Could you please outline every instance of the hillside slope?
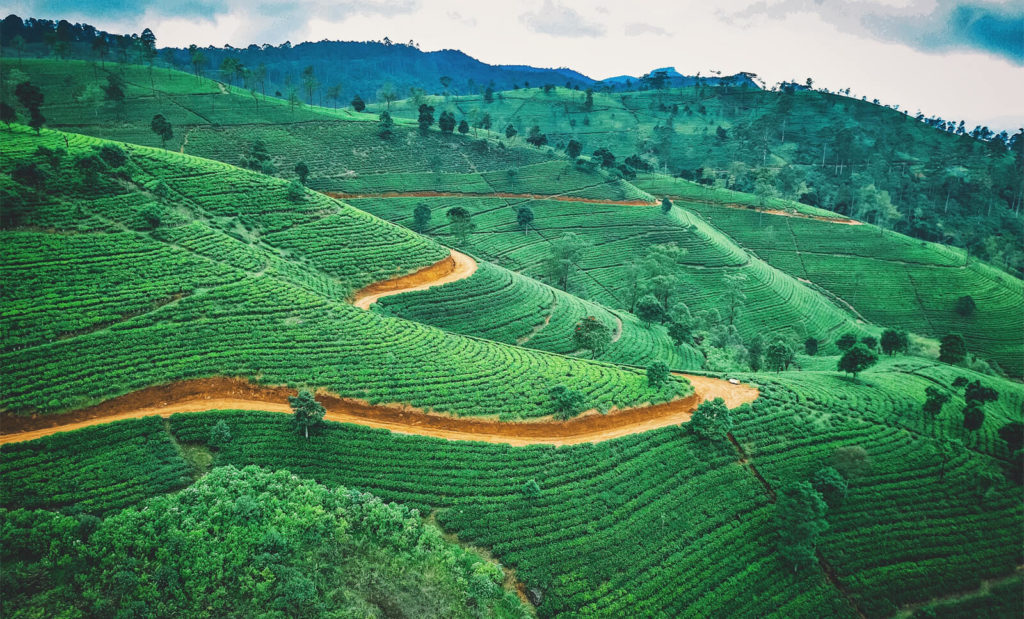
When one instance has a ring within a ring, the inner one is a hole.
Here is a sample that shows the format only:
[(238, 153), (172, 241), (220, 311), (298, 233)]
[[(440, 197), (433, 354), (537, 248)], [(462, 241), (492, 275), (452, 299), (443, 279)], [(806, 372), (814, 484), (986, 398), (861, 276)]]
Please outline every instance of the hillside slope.
[(275, 179), (211, 161), (143, 147), (126, 147), (81, 136), (46, 131), (38, 137), (25, 128), (14, 127), (6, 133), (0, 163), (0, 191), (18, 217), (1, 232), (8, 257), (3, 266), (5, 347), (0, 357), (5, 388), (1, 405), (10, 411), (56, 411), (83, 406), (153, 384), (212, 375), (245, 376), (267, 383), (321, 387), (342, 396), (407, 404), (420, 408), (465, 415), (541, 416), (554, 412), (548, 391), (560, 383), (586, 394), (586, 407), (605, 409), (667, 399), (690, 390), (680, 378), (658, 389), (650, 388), (642, 371), (555, 356), (464, 337), (354, 308), (346, 302), (356, 288), (436, 262), (449, 253), (441, 245), (327, 197)]

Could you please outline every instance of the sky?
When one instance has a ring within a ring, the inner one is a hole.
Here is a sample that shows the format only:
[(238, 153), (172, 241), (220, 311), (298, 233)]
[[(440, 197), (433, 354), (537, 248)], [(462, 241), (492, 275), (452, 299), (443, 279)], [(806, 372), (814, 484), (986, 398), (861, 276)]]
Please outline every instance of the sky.
[(331, 40), (379, 40), (386, 36), (396, 42), (416, 41), (422, 50), (457, 49), (490, 64), (526, 64), (541, 67), (569, 67), (596, 79), (625, 74), (638, 75), (669, 65), (684, 74), (754, 72), (768, 84), (812, 77), (817, 88), (844, 89), (906, 110), (1012, 132), (1024, 126), (1024, 1), (888, 0), (628, 0), (528, 0), (508, 2), (469, 0), (198, 0), (12, 0), (0, 13), (87, 23), (111, 32), (139, 32), (149, 26), (161, 45), (234, 45)]

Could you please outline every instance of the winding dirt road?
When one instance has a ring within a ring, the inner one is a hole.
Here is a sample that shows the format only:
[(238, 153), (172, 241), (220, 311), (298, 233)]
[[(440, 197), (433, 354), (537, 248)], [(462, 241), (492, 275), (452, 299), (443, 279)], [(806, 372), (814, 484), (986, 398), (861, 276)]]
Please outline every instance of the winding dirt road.
[[(503, 422), (492, 419), (464, 418), (428, 413), (408, 407), (377, 405), (321, 393), (316, 397), (325, 407), (327, 420), (385, 429), (396, 433), (426, 436), (451, 440), (479, 441), (517, 446), (536, 444), (565, 445), (602, 441), (689, 421), (692, 413), (702, 401), (722, 396), (731, 408), (758, 398), (758, 389), (748, 385), (734, 385), (722, 380), (678, 373), (690, 380), (696, 390), (694, 394), (671, 402), (620, 410), (602, 414), (592, 411), (566, 421), (549, 419), (519, 422)], [(243, 379), (221, 377), (183, 381), (145, 389), (118, 397), (89, 408), (59, 416), (18, 417), (6, 415), (2, 418), (0, 444), (26, 441), (57, 433), (125, 419), (159, 415), (165, 417), (175, 413), (215, 410), (242, 410), (290, 413), (287, 397), (296, 394), (294, 389), (255, 385)]]
[(374, 283), (356, 292), (353, 303), (357, 308), (366, 309), (381, 298), (407, 292), (424, 290), (463, 279), (472, 275), (477, 270), (477, 264), (471, 257), (452, 249), (449, 256), (434, 264), (407, 275)]
[[(518, 446), (534, 444), (566, 445), (602, 441), (689, 421), (693, 412), (702, 401), (722, 397), (730, 408), (752, 401), (760, 395), (755, 387), (697, 375), (675, 374), (687, 378), (696, 391), (689, 396), (665, 403), (612, 411), (607, 414), (589, 411), (569, 420), (560, 421), (549, 418), (519, 422), (504, 422), (493, 419), (469, 418), (430, 413), (403, 405), (378, 405), (325, 393), (316, 396), (326, 407), (326, 419), (385, 429), (402, 434), (411, 434), (453, 440), (480, 441)], [(241, 378), (214, 377), (184, 381), (142, 389), (82, 410), (56, 416), (21, 417), (8, 414), (0, 415), (0, 444), (31, 440), (52, 434), (125, 419), (159, 415), (165, 417), (177, 413), (228, 409), (291, 413), (287, 398), (297, 392), (286, 387), (260, 386)], [(475, 272), (478, 263), (466, 255), (451, 249), (448, 257), (411, 274), (375, 283), (357, 292), (352, 302), (364, 310), (381, 298), (406, 292), (425, 289), (466, 278)]]

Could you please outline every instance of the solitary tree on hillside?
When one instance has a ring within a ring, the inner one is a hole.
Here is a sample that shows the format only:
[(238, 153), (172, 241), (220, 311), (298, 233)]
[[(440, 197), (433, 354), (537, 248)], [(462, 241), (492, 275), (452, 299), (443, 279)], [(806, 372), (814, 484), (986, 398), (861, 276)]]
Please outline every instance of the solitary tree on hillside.
[(30, 115), (29, 126), (36, 130), (38, 136), (42, 127), (45, 122), (45, 118), (40, 111), (41, 106), (44, 101), (44, 96), (39, 88), (27, 81), (18, 84), (15, 89), (15, 95), (19, 102), (28, 110)]
[(157, 114), (153, 116), (151, 123), (151, 129), (162, 141), (162, 147), (166, 148), (166, 142), (173, 137), (173, 129), (171, 124), (162, 114)]
[(836, 342), (837, 347), (841, 350), (846, 351), (848, 350), (857, 343), (857, 338), (855, 334), (851, 333), (847, 333), (840, 337)]
[(593, 359), (602, 354), (610, 344), (612, 339), (612, 332), (610, 328), (594, 316), (587, 316), (576, 324), (573, 335), (573, 340), (577, 349), (590, 351)]
[(1020, 450), (1024, 445), (1024, 423), (1017, 421), (1013, 421), (1001, 427), (998, 431), (998, 435), (1007, 443), (1010, 453)]
[(577, 234), (570, 232), (550, 244), (551, 254), (543, 262), (543, 267), (546, 274), (561, 289), (566, 290), (570, 273), (585, 249), (590, 245)]
[(821, 494), (809, 482), (804, 481), (786, 484), (779, 493), (774, 519), (779, 536), (779, 551), (782, 558), (793, 567), (795, 573), (800, 569), (808, 569), (816, 564), (815, 548), (818, 536), (829, 528), (825, 518), (828, 507)]
[(294, 170), (300, 181), (305, 186), (307, 178), (309, 174), (309, 170), (308, 166), (304, 161), (300, 161), (295, 165)]
[(925, 390), (926, 399), (923, 407), (923, 411), (935, 417), (940, 413), (943, 407), (952, 397), (948, 394), (933, 386), (928, 386)]
[(693, 414), (689, 423), (690, 427), (699, 435), (708, 440), (719, 440), (726, 437), (733, 427), (730, 411), (723, 398), (718, 397), (711, 401), (705, 401), (701, 403)]
[(505, 132), (506, 138), (511, 140), (516, 136), (518, 132), (514, 126), (510, 123), (505, 127)]
[(830, 509), (831, 508), (836, 508), (840, 506), (845, 499), (848, 489), (848, 482), (834, 467), (828, 466), (823, 468), (816, 472), (811, 481), (814, 489), (820, 493)]
[(435, 108), (424, 103), (419, 106), (418, 111), (418, 122), (421, 133), (425, 134), (434, 122), (434, 118), (433, 114)]
[(413, 212), (414, 225), (414, 229), (418, 232), (422, 233), (426, 228), (431, 218), (432, 213), (430, 207), (424, 203), (420, 203), (415, 208)]
[(312, 393), (306, 390), (301, 390), (297, 396), (290, 396), (288, 399), (293, 412), (293, 422), (297, 429), (304, 434), (308, 441), (311, 428), (315, 430), (321, 426), (326, 412), (322, 404), (316, 401)]
[(10, 125), (17, 120), (17, 114), (14, 108), (6, 102), (0, 102), (0, 122), (3, 122), (10, 130)]
[(378, 89), (377, 98), (386, 102), (387, 106), (387, 111), (390, 111), (390, 104), (397, 98), (397, 94), (392, 85), (389, 83)]
[(531, 224), (534, 219), (534, 214), (531, 208), (527, 206), (521, 206), (517, 212), (517, 223), (527, 234)]
[(659, 388), (670, 380), (670, 371), (668, 366), (664, 361), (658, 360), (648, 366), (646, 374), (649, 386)]
[(819, 343), (817, 339), (813, 337), (808, 337), (804, 343), (805, 353), (810, 356), (815, 356), (818, 351)]
[(666, 214), (671, 211), (673, 205), (671, 200), (667, 197), (663, 197), (661, 203), (661, 211)]
[(585, 91), (585, 95), (584, 108), (589, 111), (593, 109), (593, 88), (589, 88)]
[(568, 419), (578, 414), (584, 410), (584, 395), (578, 391), (560, 384), (551, 388), (549, 392), (555, 412), (554, 417), (561, 420)]
[(470, 128), (469, 123), (464, 119), (459, 122), (458, 129), (459, 133), (464, 135), (468, 134)]
[(366, 107), (365, 103), (357, 93), (352, 99), (351, 104), (354, 110), (358, 112), (362, 112)]
[(882, 334), (880, 342), (883, 353), (891, 356), (897, 352), (904, 352), (908, 349), (909, 343), (907, 334), (902, 331), (898, 331), (890, 329), (886, 329)]
[(446, 215), (454, 235), (461, 246), (467, 243), (469, 235), (474, 231), (476, 226), (472, 219), (471, 213), (465, 207), (457, 206), (448, 210)]
[(387, 111), (383, 111), (379, 114), (378, 129), (378, 134), (382, 139), (386, 139), (392, 136), (393, 132), (394, 122), (389, 112)]
[(334, 84), (327, 89), (326, 93), (327, 99), (333, 101), (334, 105), (335, 111), (341, 98), (341, 91), (342, 87), (341, 84)]
[(950, 334), (942, 338), (940, 345), (940, 351), (939, 360), (945, 363), (956, 364), (963, 362), (967, 354), (966, 344), (963, 337), (957, 334)]
[(570, 139), (566, 148), (567, 155), (572, 159), (579, 157), (582, 151), (582, 144), (578, 141), (574, 139)]
[(955, 309), (956, 313), (963, 317), (969, 317), (976, 311), (976, 304), (973, 298), (969, 294), (958, 298), (955, 305)]
[(542, 133), (538, 125), (534, 125), (530, 130), (526, 141), (538, 148), (547, 144), (548, 140), (546, 135)]
[[(446, 111), (441, 113), (438, 123), (441, 132), (448, 135), (452, 134), (456, 126), (456, 120), (453, 113)], [(467, 130), (468, 132), (468, 125)]]
[(839, 370), (851, 374), (856, 380), (857, 374), (875, 364), (878, 360), (876, 355), (861, 344), (856, 344), (845, 352), (837, 364)]

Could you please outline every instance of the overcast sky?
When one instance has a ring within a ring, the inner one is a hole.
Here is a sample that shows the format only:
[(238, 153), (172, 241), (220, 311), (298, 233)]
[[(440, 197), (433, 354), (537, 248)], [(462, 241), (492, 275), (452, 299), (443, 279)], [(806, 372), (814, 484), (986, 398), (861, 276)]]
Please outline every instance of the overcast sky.
[(526, 64), (543, 67), (570, 67), (596, 79), (625, 74), (638, 75), (657, 67), (673, 66), (683, 74), (751, 71), (769, 83), (813, 77), (816, 85), (834, 90), (849, 87), (854, 93), (908, 110), (1012, 131), (1024, 125), (1024, 0), (959, 2), (951, 0), (742, 0), (692, 1), (528, 0), (516, 2), (465, 0), (193, 0), (14, 0), (2, 14), (86, 22), (111, 32), (138, 32), (149, 26), (161, 45), (232, 45), (331, 40), (377, 40), (387, 36), (397, 42), (416, 41), (424, 51), (454, 48), (491, 64)]

